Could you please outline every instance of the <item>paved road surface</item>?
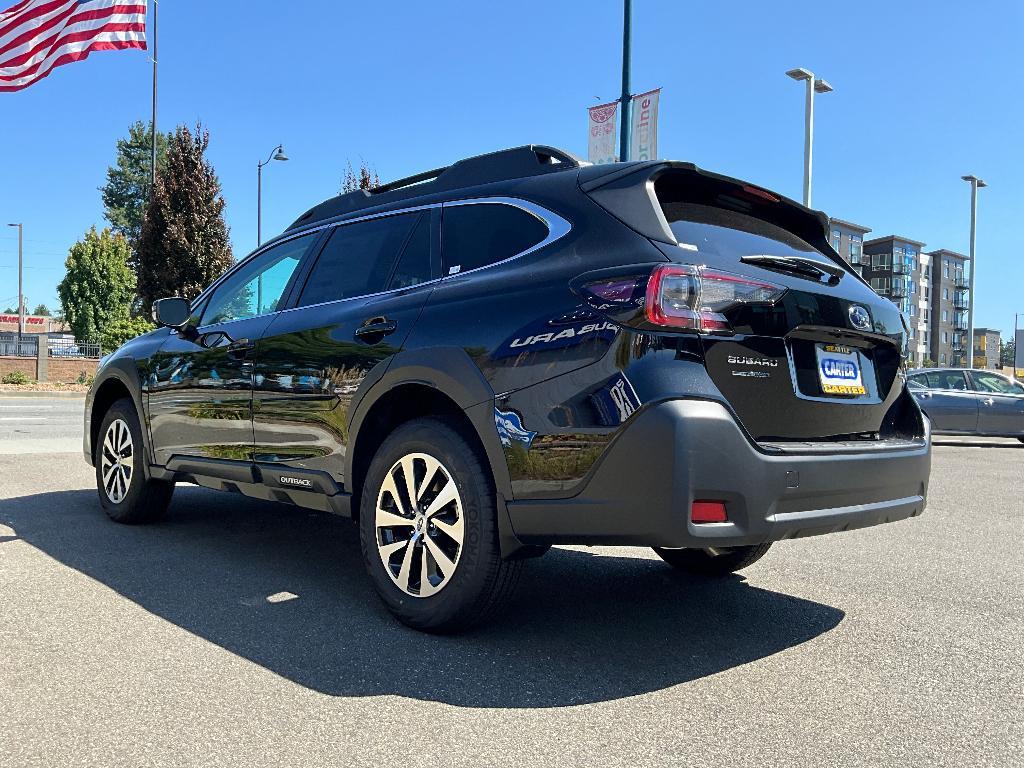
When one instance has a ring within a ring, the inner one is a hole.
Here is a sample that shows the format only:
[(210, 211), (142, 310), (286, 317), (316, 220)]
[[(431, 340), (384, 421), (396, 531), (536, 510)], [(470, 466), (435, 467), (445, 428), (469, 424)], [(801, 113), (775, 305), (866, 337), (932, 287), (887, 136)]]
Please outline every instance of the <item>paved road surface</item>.
[(467, 636), (438, 639), (403, 629), (384, 613), (361, 570), (355, 527), (340, 519), (180, 485), (167, 520), (149, 527), (122, 527), (107, 521), (98, 508), (90, 470), (77, 453), (0, 456), (0, 766), (198, 765), (619, 766), (1011, 766), (1024, 764), (1024, 600), (1021, 547), (1024, 446), (1014, 441), (945, 442), (935, 450), (931, 505), (923, 517), (879, 528), (780, 544), (744, 575), (715, 582), (679, 576), (643, 549), (562, 548), (531, 564), (517, 597), (495, 624)]
[(84, 397), (18, 397), (0, 393), (0, 454), (36, 452), (70, 452), (81, 451), (83, 425)]

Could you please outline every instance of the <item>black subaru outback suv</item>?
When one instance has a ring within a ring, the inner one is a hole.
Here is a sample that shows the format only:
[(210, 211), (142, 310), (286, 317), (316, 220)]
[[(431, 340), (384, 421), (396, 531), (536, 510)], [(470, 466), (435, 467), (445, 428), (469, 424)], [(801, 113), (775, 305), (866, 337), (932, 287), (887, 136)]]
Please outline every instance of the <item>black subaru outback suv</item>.
[(301, 215), (288, 230), (241, 261), (193, 301), (169, 297), (153, 305), (159, 329), (129, 342), (105, 361), (86, 400), (84, 453), (95, 467), (101, 505), (119, 523), (151, 522), (168, 508), (175, 482), (186, 482), (343, 515), (359, 521), (365, 566), (381, 598), (400, 620), (421, 630), (453, 630), (480, 620), (511, 588), (524, 560), (560, 543), (650, 546), (673, 567), (706, 574), (726, 574), (755, 562), (777, 540), (892, 522), (923, 512), (930, 466), (929, 427), (899, 374), (906, 331), (896, 306), (877, 295), (828, 243), (826, 217), (767, 190), (682, 163), (657, 161), (590, 166), (553, 147), (527, 146), (469, 159), (409, 179), (332, 198)]

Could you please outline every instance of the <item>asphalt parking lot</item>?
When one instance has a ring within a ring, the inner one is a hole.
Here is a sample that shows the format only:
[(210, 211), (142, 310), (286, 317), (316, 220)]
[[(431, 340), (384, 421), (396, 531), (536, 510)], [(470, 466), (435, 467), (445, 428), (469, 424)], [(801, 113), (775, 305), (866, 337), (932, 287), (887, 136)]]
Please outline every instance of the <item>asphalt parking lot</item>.
[(79, 435), (53, 434), (67, 401), (56, 404), (51, 421), (14, 431), (13, 398), (0, 398), (0, 471), (0, 765), (379, 765), (1010, 766), (1024, 764), (1024, 565), (1022, 555), (1024, 445), (1016, 441), (939, 439), (935, 448), (929, 509), (923, 517), (868, 530), (782, 543), (743, 575), (716, 581), (680, 576), (644, 549), (561, 548), (530, 564), (515, 600), (493, 624), (466, 636), (437, 638), (406, 630), (387, 617), (362, 573), (356, 528), (342, 519), (179, 485), (167, 520), (149, 527), (126, 527), (107, 522), (96, 501), (91, 468), (60, 442)]

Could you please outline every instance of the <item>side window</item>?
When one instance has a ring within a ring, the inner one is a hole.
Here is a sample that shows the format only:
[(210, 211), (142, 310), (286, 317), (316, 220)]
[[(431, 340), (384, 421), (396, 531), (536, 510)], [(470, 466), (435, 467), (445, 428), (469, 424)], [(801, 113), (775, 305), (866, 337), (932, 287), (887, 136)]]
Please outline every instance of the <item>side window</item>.
[(208, 325), (253, 317), (276, 311), (287, 287), (302, 257), (318, 235), (312, 233), (282, 243), (265, 251), (239, 268), (216, 290), (203, 313), (201, 324)]
[(977, 371), (972, 371), (970, 375), (974, 383), (974, 388), (976, 391), (1015, 395), (1024, 394), (1024, 388), (1019, 384), (1010, 381), (992, 373)]
[(382, 292), (386, 289), (395, 261), (418, 219), (419, 214), (402, 214), (337, 227), (330, 236), (306, 282), (299, 301), (299, 306), (306, 306)]
[(431, 260), (430, 237), (430, 212), (423, 212), (420, 216), (403, 249), (395, 270), (387, 287), (389, 290), (407, 288), (431, 280), (433, 276)]
[(443, 210), (442, 221), (442, 240), (445, 270), (449, 274), (464, 272), (508, 259), (538, 244), (549, 234), (545, 223), (532, 214), (510, 205), (490, 203), (461, 205), (446, 205)]
[(966, 380), (962, 371), (939, 371), (928, 373), (928, 379), (930, 386), (934, 389), (963, 391), (967, 390)]
[(908, 385), (915, 388), (928, 388), (928, 383), (926, 374), (916, 374), (908, 377)]

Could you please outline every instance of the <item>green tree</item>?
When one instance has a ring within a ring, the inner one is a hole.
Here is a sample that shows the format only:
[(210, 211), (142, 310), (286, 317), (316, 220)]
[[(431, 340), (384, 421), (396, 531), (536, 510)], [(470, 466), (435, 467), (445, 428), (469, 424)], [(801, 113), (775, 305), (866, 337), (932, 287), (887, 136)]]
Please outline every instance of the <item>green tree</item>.
[(5, 314), (17, 314), (18, 310), (11, 307), (9, 305), (4, 311)]
[(48, 307), (44, 304), (40, 304), (35, 307), (32, 314), (36, 316), (41, 316), (48, 317), (52, 316), (50, 311)]
[(143, 317), (119, 319), (109, 323), (103, 327), (100, 339), (103, 351), (113, 351), (128, 341), (154, 329), (155, 325)]
[(1001, 341), (1001, 365), (1008, 367), (1012, 367), (1015, 362), (1015, 340), (1012, 339), (1004, 342)]
[[(137, 245), (141, 234), (142, 222), (148, 201), (151, 182), (151, 146), (150, 125), (137, 121), (130, 125), (127, 138), (118, 139), (116, 165), (108, 167), (106, 183), (99, 188), (102, 196), (105, 217), (113, 230), (125, 236), (133, 250)], [(165, 163), (167, 147), (171, 134), (158, 133), (156, 137), (158, 171)]]
[(376, 171), (363, 161), (360, 161), (360, 165), (357, 172), (354, 170), (350, 161), (349, 161), (342, 179), (340, 193), (344, 194), (358, 190), (371, 190), (380, 185), (379, 177)]
[(66, 320), (76, 338), (83, 341), (98, 339), (108, 323), (128, 319), (135, 292), (135, 277), (128, 263), (130, 251), (126, 238), (106, 228), (98, 233), (93, 226), (81, 240), (71, 247), (66, 263), (66, 275), (58, 286), (58, 292)]
[(157, 298), (178, 295), (191, 299), (234, 263), (223, 213), (225, 205), (219, 180), (205, 153), (209, 145), (209, 133), (197, 123), (194, 134), (185, 126), (179, 126), (170, 139), (164, 168), (159, 169), (154, 193), (146, 211), (137, 256), (138, 296), (143, 307), (147, 307)]

